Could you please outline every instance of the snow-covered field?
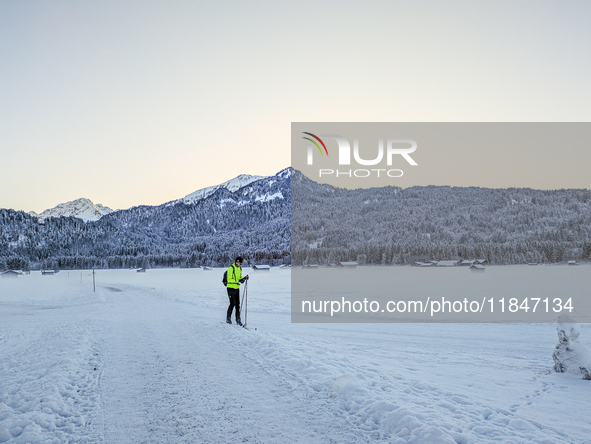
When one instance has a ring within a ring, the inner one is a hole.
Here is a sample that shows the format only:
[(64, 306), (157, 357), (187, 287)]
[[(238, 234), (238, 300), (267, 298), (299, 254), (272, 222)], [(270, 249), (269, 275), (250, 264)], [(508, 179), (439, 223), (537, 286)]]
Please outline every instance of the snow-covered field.
[[(248, 292), (248, 330), (224, 324), (227, 297), (221, 281), (222, 270), (163, 269), (137, 273), (132, 270), (97, 271), (97, 293), (93, 291), (90, 271), (63, 271), (54, 276), (29, 275), (0, 280), (0, 443), (209, 443), (232, 442), (267, 443), (342, 443), (371, 442), (464, 443), (495, 442), (576, 443), (591, 442), (591, 381), (552, 372), (552, 353), (557, 341), (556, 324), (290, 324), (290, 270), (251, 271)], [(591, 349), (591, 327), (582, 325), (580, 342)]]

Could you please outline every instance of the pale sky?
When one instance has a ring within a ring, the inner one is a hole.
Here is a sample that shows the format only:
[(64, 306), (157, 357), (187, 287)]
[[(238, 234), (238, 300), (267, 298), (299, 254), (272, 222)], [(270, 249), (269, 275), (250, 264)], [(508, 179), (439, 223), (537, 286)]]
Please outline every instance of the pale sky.
[[(242, 174), (271, 175), (290, 165), (290, 122), (587, 122), (591, 120), (591, 3), (584, 1), (406, 1), (197, 2), (101, 1), (28, 1), (2, 0), (0, 4), (0, 208), (41, 211), (82, 196), (115, 209), (141, 205), (158, 205)], [(507, 186), (493, 180), (500, 172), (483, 170), (481, 175), (454, 178), (457, 184), (468, 186)], [(570, 187), (573, 171), (557, 171), (551, 186)]]

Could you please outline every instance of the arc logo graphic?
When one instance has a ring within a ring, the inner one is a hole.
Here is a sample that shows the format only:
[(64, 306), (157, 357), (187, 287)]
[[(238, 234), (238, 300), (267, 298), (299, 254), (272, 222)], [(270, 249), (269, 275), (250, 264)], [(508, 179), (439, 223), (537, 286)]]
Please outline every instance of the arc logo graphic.
[[(311, 133), (305, 132), (302, 133), (305, 134), (309, 135), (313, 137), (321, 143), (324, 148), (325, 152), (328, 157), (328, 151), (324, 143), (320, 138), (315, 135)], [(303, 137), (303, 139), (305, 139), (311, 142), (317, 147), (321, 154), (322, 156), (323, 154), (322, 150), (320, 147), (315, 141), (307, 137)], [(308, 156), (309, 160), (310, 158), (310, 153)]]
[[(355, 163), (364, 166), (371, 166), (380, 164), (385, 158), (387, 166), (392, 166), (394, 156), (400, 155), (412, 166), (418, 165), (410, 156), (417, 148), (417, 142), (409, 138), (382, 138), (378, 140), (378, 149), (377, 156), (372, 159), (363, 159), (360, 154), (359, 149), (359, 142), (358, 138), (353, 138), (353, 158)], [(322, 139), (331, 139), (335, 140), (338, 146), (338, 165), (351, 165), (351, 146), (348, 140), (343, 136), (332, 134), (321, 134)], [(307, 148), (307, 165), (314, 165), (314, 158), (315, 148), (317, 148), (321, 155), (329, 155), (326, 145), (320, 137), (308, 132), (302, 133), (312, 137), (302, 137), (309, 142)], [(380, 178), (380, 172), (386, 172), (386, 169), (359, 170), (336, 171), (336, 176), (342, 175), (346, 175), (350, 177), (369, 177), (374, 171)], [(388, 170), (386, 174), (390, 177), (401, 177), (404, 171), (397, 169)], [(330, 169), (319, 169), (319, 176), (335, 174), (335, 171)], [(318, 142), (323, 146), (324, 152), (322, 150)]]

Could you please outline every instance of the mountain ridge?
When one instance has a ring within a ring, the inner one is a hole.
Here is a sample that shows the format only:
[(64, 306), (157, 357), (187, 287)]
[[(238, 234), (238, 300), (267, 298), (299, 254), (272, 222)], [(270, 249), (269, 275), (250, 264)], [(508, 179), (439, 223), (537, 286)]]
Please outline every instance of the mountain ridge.
[(99, 203), (95, 204), (89, 199), (85, 198), (80, 198), (75, 200), (59, 204), (52, 208), (43, 211), (42, 213), (38, 214), (32, 211), (32, 212), (27, 213), (42, 220), (51, 217), (76, 217), (85, 221), (85, 222), (98, 220), (105, 215), (115, 211)]
[(253, 182), (271, 176), (261, 176), (244, 174), (240, 174), (234, 178), (220, 184), (204, 188), (193, 192), (180, 199), (170, 202), (171, 203), (175, 203), (181, 201), (185, 203), (194, 203), (209, 196), (218, 189), (225, 188), (231, 191), (235, 191)]
[[(52, 208), (47, 209), (40, 213), (33, 211), (26, 212), (32, 216), (43, 220), (49, 217), (76, 217), (86, 221), (96, 221), (106, 215), (121, 210), (114, 210), (101, 204), (95, 204), (89, 199), (83, 197), (75, 200), (59, 204)], [(173, 205), (180, 202), (189, 203), (195, 203), (209, 196), (219, 189), (224, 188), (231, 191), (235, 191), (255, 181), (274, 176), (262, 176), (245, 174), (241, 174), (233, 178), (220, 184), (207, 187), (193, 192), (180, 199), (178, 199), (165, 203), (165, 205)]]
[(250, 183), (234, 191), (221, 187), (197, 202), (189, 203), (181, 201), (155, 206), (139, 206), (107, 214), (97, 221), (84, 222), (76, 217), (50, 217), (42, 221), (23, 212), (0, 210), (0, 268), (24, 268), (30, 264), (47, 268), (98, 268), (223, 266), (240, 254), (250, 263), (266, 263), (270, 265), (315, 263), (324, 264), (355, 259), (362, 264), (403, 265), (426, 260), (485, 258), (492, 264), (555, 263), (571, 260), (591, 260), (591, 191), (584, 189), (556, 190), (552, 191), (523, 188), (495, 189), (471, 187), (426, 186), (403, 189), (394, 187), (348, 190), (317, 183), (288, 167), (274, 175)]
[(233, 192), (221, 186), (208, 196), (193, 203), (180, 201), (156, 206), (138, 206), (110, 213), (95, 221), (85, 222), (75, 217), (51, 217), (41, 220), (25, 213), (0, 209), (0, 268), (24, 268), (28, 266), (66, 269), (85, 268), (173, 267), (218, 266), (225, 265), (234, 257), (240, 255), (252, 261), (274, 265), (289, 263), (291, 202), (290, 183), (290, 170), (288, 167), (275, 175), (251, 182)]

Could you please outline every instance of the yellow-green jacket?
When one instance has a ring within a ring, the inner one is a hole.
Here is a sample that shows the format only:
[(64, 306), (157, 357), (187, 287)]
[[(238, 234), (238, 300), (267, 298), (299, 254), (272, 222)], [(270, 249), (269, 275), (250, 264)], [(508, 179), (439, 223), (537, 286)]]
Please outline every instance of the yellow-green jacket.
[(239, 289), (240, 285), (239, 281), (243, 278), (242, 275), (242, 271), (241, 267), (239, 267), (234, 263), (227, 269), (227, 288)]

